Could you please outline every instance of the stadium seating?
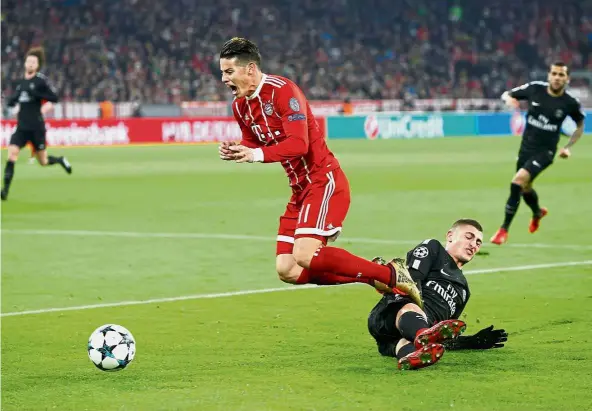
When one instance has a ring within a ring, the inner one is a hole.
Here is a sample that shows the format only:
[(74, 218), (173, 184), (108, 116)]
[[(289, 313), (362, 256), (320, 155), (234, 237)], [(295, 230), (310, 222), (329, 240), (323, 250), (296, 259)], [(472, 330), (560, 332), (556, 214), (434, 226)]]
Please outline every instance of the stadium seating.
[(226, 100), (230, 95), (220, 82), (216, 54), (224, 40), (236, 35), (248, 37), (258, 42), (264, 58), (264, 70), (294, 78), (311, 99), (371, 98), (395, 99), (410, 95), (418, 98), (455, 97), (493, 98), (504, 89), (529, 79), (532, 69), (543, 69), (553, 59), (563, 59), (574, 69), (592, 70), (592, 18), (592, 2), (585, 0), (525, 0), (518, 2), (455, 0), (438, 1), (418, 0), (341, 0), (278, 2), (267, 0), (126, 0), (118, 1), (96, 0), (7, 0), (2, 3), (2, 81), (4, 94), (11, 93), (11, 81), (21, 75), (23, 56), (29, 46), (43, 44), (47, 49), (48, 64), (45, 70), (66, 100), (95, 101), (106, 98), (116, 101), (140, 100), (155, 103), (175, 103), (186, 100)]

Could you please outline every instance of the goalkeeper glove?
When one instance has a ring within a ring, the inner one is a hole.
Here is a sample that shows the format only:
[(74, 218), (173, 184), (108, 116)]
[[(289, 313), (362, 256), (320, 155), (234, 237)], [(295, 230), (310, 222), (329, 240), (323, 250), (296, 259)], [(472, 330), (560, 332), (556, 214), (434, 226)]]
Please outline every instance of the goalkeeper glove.
[(504, 329), (496, 330), (492, 324), (491, 326), (483, 329), (474, 335), (468, 336), (461, 336), (455, 339), (446, 341), (443, 344), (447, 350), (453, 350), (474, 349), (478, 350), (504, 347), (504, 344), (507, 340), (508, 335)]

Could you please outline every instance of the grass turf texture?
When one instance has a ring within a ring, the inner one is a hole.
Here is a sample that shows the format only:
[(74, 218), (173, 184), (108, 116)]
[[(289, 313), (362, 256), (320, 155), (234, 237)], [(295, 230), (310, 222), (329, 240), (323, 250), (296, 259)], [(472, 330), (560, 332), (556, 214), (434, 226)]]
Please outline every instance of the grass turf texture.
[[(447, 352), (438, 365), (418, 372), (398, 372), (392, 359), (380, 357), (366, 329), (366, 316), (380, 296), (367, 286), (345, 286), (7, 317), (2, 318), (2, 409), (7, 410), (95, 410), (97, 404), (119, 410), (415, 410), (438, 409), (469, 410), (527, 410), (586, 409), (592, 407), (592, 353), (592, 264), (470, 275), (472, 296), (464, 315), (469, 335), (492, 323), (511, 333), (506, 348), (481, 352)], [(275, 232), (289, 194), (286, 178), (278, 165), (239, 165), (218, 161), (216, 146), (55, 149), (52, 154), (65, 153), (75, 168), (71, 177), (57, 166), (46, 170), (26, 163), (26, 154), (18, 162), (9, 201), (2, 204), (2, 312), (7, 312), (282, 287), (274, 272)], [(371, 141), (329, 141), (351, 181), (353, 199), (343, 234), (336, 244), (365, 257), (402, 255), (417, 242), (433, 236), (442, 239), (451, 222), (460, 217), (473, 217), (483, 222), (487, 240), (501, 223), (519, 142), (518, 138), (459, 138), (455, 139)], [(510, 243), (502, 248), (486, 245), (466, 271), (550, 263), (592, 261), (590, 205), (592, 142), (585, 135), (568, 161), (558, 159), (535, 183), (542, 204), (551, 210), (534, 236), (527, 232), (530, 210), (523, 202), (510, 232)], [(130, 329), (138, 343), (138, 355), (128, 369), (118, 373), (102, 373), (86, 357), (86, 342), (93, 329), (104, 323), (118, 323)], [(225, 238), (223, 234), (254, 236)]]

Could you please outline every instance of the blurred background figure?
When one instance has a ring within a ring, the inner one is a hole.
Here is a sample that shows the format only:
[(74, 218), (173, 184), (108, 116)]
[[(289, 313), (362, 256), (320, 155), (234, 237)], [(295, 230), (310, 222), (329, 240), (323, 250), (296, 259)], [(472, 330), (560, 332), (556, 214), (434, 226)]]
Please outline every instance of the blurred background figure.
[(21, 57), (30, 46), (43, 45), (47, 51), (47, 73), (65, 101), (91, 102), (106, 94), (112, 102), (132, 102), (139, 98), (145, 103), (179, 103), (183, 101), (226, 101), (227, 93), (220, 79), (215, 53), (226, 39), (236, 35), (246, 35), (266, 50), (264, 70), (293, 78), (311, 100), (404, 99), (468, 98), (497, 99), (505, 89), (535, 78), (543, 79), (548, 65), (553, 60), (563, 60), (572, 70), (572, 87), (590, 86), (590, 76), (576, 74), (592, 72), (592, 4), (590, 0), (525, 0), (521, 2), (453, 0), (432, 1), (424, 0), (342, 0), (283, 2), (267, 0), (205, 0), (198, 2), (190, 0), (161, 1), (151, 0), (94, 1), (78, 0), (56, 1), (27, 0), (2, 2), (2, 89), (9, 96), (14, 81), (21, 73)]

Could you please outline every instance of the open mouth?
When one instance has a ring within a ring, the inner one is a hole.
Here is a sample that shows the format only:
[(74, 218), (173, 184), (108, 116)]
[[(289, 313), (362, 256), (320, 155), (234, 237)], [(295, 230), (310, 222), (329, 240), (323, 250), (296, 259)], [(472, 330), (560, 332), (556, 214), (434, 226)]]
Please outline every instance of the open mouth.
[(236, 95), (238, 92), (238, 88), (236, 86), (232, 85), (228, 85), (228, 86), (231, 90), (233, 95)]

